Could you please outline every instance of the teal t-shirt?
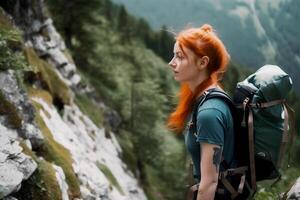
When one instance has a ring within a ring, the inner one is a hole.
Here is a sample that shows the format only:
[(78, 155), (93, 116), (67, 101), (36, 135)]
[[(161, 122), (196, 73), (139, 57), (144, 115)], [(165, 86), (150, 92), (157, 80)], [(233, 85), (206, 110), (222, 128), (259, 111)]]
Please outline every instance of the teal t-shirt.
[[(200, 168), (200, 143), (208, 143), (217, 145), (222, 146), (223, 150), (223, 156), (229, 166), (233, 167), (235, 163), (234, 152), (235, 141), (234, 140), (234, 134), (233, 121), (230, 109), (226, 103), (221, 99), (214, 98), (206, 100), (198, 109), (197, 118), (197, 133), (195, 136), (192, 131), (188, 126), (185, 131), (185, 142), (187, 149), (191, 155), (193, 162), (194, 166), (193, 173), (195, 178), (198, 183), (201, 179)], [(188, 121), (189, 123), (192, 118), (191, 114)], [(220, 166), (221, 171), (223, 166)]]

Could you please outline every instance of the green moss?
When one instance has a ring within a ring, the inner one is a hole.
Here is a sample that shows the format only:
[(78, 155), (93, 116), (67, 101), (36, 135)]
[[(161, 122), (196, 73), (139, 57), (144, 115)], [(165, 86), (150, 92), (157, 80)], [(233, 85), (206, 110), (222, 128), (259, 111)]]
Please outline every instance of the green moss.
[(134, 149), (132, 138), (132, 137), (129, 132), (128, 132), (123, 129), (120, 130), (120, 134), (117, 134), (116, 137), (122, 149), (122, 159), (126, 164), (131, 171), (134, 172), (136, 171), (137, 159)]
[[(72, 161), (69, 151), (59, 144), (53, 139), (52, 135), (46, 126), (44, 122), (37, 112), (35, 119), (38, 125), (44, 136), (44, 142), (43, 146), (39, 148), (37, 152), (38, 156), (42, 156), (45, 160), (39, 160), (34, 152), (27, 147), (24, 141), (19, 144), (23, 149), (23, 153), (32, 157), (38, 164), (38, 168), (36, 172), (23, 184), (21, 189), (15, 196), (21, 199), (44, 200), (62, 200), (62, 195), (59, 186), (56, 179), (55, 171), (50, 163), (54, 163), (62, 168), (66, 176), (66, 181), (70, 187), (68, 192), (71, 199), (80, 197), (79, 183), (73, 171), (72, 165)], [(29, 91), (29, 98), (36, 97), (48, 99), (47, 102), (49, 105), (52, 102), (51, 95), (45, 91), (27, 87), (27, 91)], [(40, 105), (33, 101), (31, 102), (38, 111), (44, 108)], [(47, 112), (44, 109), (43, 112)]]
[(1, 7), (0, 8), (0, 36), (2, 39), (7, 41), (9, 45), (9, 47), (18, 48), (22, 48), (22, 44), (23, 46), (21, 31), (15, 26), (14, 26), (12, 22), (7, 16)]
[(0, 7), (0, 26), (1, 28), (12, 29), (13, 27), (13, 25), (9, 19), (6, 15), (4, 10)]
[(45, 160), (40, 160), (32, 150), (28, 148), (24, 141), (20, 141), (20, 145), (23, 149), (23, 153), (31, 157), (38, 165), (38, 167), (28, 180), (24, 181), (21, 188), (14, 196), (20, 199), (43, 200), (62, 200), (62, 194), (58, 183), (56, 178), (55, 171), (51, 163), (50, 163)]
[(44, 160), (40, 160), (35, 157), (37, 156), (34, 156), (34, 160), (38, 163), (38, 167), (36, 170), (28, 180), (24, 181), (21, 188), (14, 196), (19, 199), (43, 200), (61, 200), (62, 198), (62, 194), (58, 183), (56, 178), (55, 171), (51, 163), (48, 162)]
[(75, 100), (75, 102), (83, 113), (90, 117), (90, 118), (98, 127), (102, 127), (104, 121), (103, 112), (101, 109), (96, 106), (94, 102), (93, 102), (85, 95), (76, 95)]
[(15, 44), (19, 40), (14, 37), (16, 32), (13, 30), (9, 30), (1, 29), (1, 26), (0, 28), (0, 70), (5, 70), (9, 69), (18, 70), (30, 70), (30, 68), (27, 63), (26, 64), (25, 58), (21, 51), (15, 49), (17, 45), (19, 49), (22, 47), (18, 45), (20, 44)]
[[(165, 187), (160, 183), (163, 183), (161, 179), (159, 178), (157, 174), (157, 170), (150, 166), (145, 164), (145, 173), (147, 177), (146, 178), (147, 181), (143, 184), (143, 188), (149, 200), (161, 200), (165, 199), (162, 194), (161, 191), (165, 190), (165, 193), (163, 194), (167, 195), (167, 186), (166, 188), (162, 188), (160, 187)], [(158, 186), (159, 188), (157, 188)]]
[(52, 95), (54, 99), (58, 99), (64, 104), (70, 104), (71, 98), (71, 92), (69, 88), (64, 82), (58, 75), (51, 65), (39, 58), (32, 48), (24, 48), (24, 53), (29, 64), (35, 67), (35, 69), (40, 77), (40, 78), (45, 85), (45, 89), (49, 90), (49, 91)]
[[(44, 157), (47, 161), (52, 162), (61, 167), (62, 167), (66, 177), (66, 181), (69, 187), (69, 188), (68, 192), (71, 199), (80, 197), (80, 193), (79, 182), (73, 170), (72, 164), (73, 162), (69, 151), (60, 144), (55, 141), (50, 131), (39, 114), (36, 114), (36, 121), (39, 127), (43, 134), (44, 138), (44, 144), (38, 150), (38, 155)], [(39, 104), (33, 101), (32, 102), (33, 104), (38, 111), (43, 108), (39, 105)]]
[(71, 55), (71, 54), (68, 49), (64, 49), (66, 50), (63, 50), (64, 55), (65, 55), (69, 62), (74, 64), (75, 63)]
[(32, 98), (35, 97), (43, 99), (50, 107), (53, 103), (53, 99), (50, 93), (45, 90), (41, 89), (34, 88), (31, 86), (27, 85), (26, 90), (28, 94), (28, 96)]
[(0, 8), (0, 70), (12, 69), (16, 70), (20, 69), (25, 70), (30, 70), (30, 68), (27, 64), (21, 50), (22, 50), (23, 45), (21, 32), (14, 26), (9, 18), (5, 15), (4, 11)]
[(34, 152), (30, 149), (28, 147), (25, 142), (26, 141), (21, 141), (19, 145), (22, 147), (23, 151), (22, 152), (27, 155), (33, 158), (35, 157), (35, 156)]
[(120, 193), (124, 195), (124, 192), (119, 184), (117, 180), (110, 170), (107, 166), (97, 161), (96, 166), (97, 164), (97, 166), (103, 173), (107, 178), (113, 186), (115, 186)]
[(73, 170), (72, 165), (73, 161), (70, 154), (68, 150), (54, 140), (50, 132), (44, 123), (42, 119), (38, 117), (39, 119), (37, 120), (40, 127), (43, 133), (44, 133), (45, 141), (44, 145), (42, 147), (39, 152), (39, 155), (42, 155), (45, 159), (53, 162), (57, 165), (61, 166), (66, 176), (66, 180), (69, 186), (69, 193), (72, 198), (79, 197), (80, 197), (80, 192), (79, 183), (75, 174)]
[(21, 127), (22, 120), (17, 111), (14, 105), (7, 101), (1, 91), (0, 92), (0, 115), (5, 115), (7, 117), (9, 125), (11, 125), (11, 127), (17, 129)]

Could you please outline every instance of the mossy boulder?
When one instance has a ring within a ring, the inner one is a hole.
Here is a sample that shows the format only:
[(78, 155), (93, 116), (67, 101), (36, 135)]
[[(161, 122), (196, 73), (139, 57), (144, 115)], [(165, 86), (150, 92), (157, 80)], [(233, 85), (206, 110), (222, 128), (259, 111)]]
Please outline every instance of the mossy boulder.
[(8, 118), (7, 119), (8, 124), (6, 124), (12, 128), (17, 129), (21, 127), (22, 123), (22, 118), (20, 117), (16, 108), (13, 104), (8, 101), (7, 100), (1, 91), (0, 89), (0, 115), (4, 115)]
[(42, 82), (42, 87), (50, 92), (52, 96), (54, 101), (59, 102), (62, 104), (70, 104), (72, 96), (71, 97), (71, 92), (69, 88), (59, 76), (58, 74), (52, 66), (38, 56), (32, 48), (27, 47), (24, 50), (25, 55), (27, 60), (29, 64), (33, 66), (33, 70), (36, 74), (38, 79)]
[(44, 200), (62, 200), (62, 194), (58, 183), (56, 178), (55, 171), (53, 168), (52, 164), (48, 162), (45, 160), (39, 160), (35, 155), (35, 160), (38, 164), (38, 168), (34, 173), (28, 180), (24, 181), (21, 188), (14, 196), (19, 199)]

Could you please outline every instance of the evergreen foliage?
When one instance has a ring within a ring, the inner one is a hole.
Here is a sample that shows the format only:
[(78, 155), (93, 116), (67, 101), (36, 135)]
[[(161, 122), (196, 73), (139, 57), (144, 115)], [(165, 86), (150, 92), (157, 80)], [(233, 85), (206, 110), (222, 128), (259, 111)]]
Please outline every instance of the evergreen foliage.
[(219, 35), (226, 45), (233, 59), (249, 67), (257, 69), (265, 64), (275, 64), (282, 67), (297, 81), (294, 88), (300, 95), (300, 73), (298, 73), (300, 61), (299, 53), (299, 47), (300, 43), (298, 37), (300, 33), (299, 22), (299, 12), (300, 2), (296, 0), (286, 0), (244, 1), (237, 0), (227, 1), (193, 0), (185, 1), (187, 0), (150, 0), (146, 1), (136, 0), (113, 0), (113, 1), (124, 5), (129, 11), (137, 16), (143, 17), (157, 30), (164, 24), (177, 30), (182, 29), (188, 23), (197, 26), (206, 23), (212, 24), (214, 28), (218, 31)]
[(0, 8), (0, 70), (14, 69), (15, 70), (29, 70), (30, 68), (26, 63), (22, 51), (22, 43), (21, 34), (19, 30), (11, 24), (9, 18), (4, 15), (4, 11)]

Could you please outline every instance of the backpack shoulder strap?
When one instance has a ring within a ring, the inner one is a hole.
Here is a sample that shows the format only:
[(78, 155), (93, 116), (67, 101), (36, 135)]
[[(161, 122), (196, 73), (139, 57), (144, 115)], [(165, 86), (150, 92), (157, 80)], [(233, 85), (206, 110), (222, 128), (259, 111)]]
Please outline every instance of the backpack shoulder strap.
[[(192, 129), (194, 135), (197, 135), (197, 117), (198, 109), (206, 100), (216, 98), (222, 99), (229, 107), (234, 120), (238, 118), (234, 117), (236, 116), (236, 109), (234, 104), (228, 94), (221, 90), (217, 88), (211, 88), (213, 89), (206, 90), (199, 98), (196, 102), (193, 108), (192, 115), (192, 119), (191, 123)], [(234, 123), (235, 125), (235, 122)]]

